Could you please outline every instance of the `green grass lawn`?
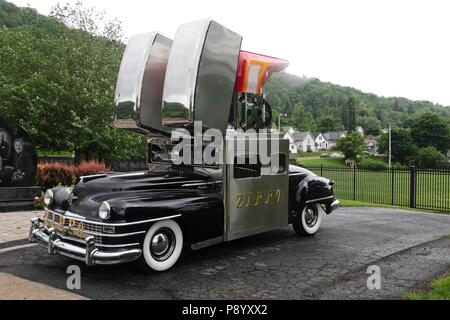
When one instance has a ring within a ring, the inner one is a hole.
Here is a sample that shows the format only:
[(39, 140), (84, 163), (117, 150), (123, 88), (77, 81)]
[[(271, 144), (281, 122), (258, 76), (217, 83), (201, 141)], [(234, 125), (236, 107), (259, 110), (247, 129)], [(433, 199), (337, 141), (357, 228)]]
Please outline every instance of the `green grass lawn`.
[(325, 152), (323, 151), (319, 151), (317, 152), (298, 152), (297, 155), (298, 157), (303, 158), (320, 157), (321, 154)]
[(297, 158), (297, 164), (306, 167), (320, 167), (321, 165), (329, 167), (345, 167), (344, 160), (343, 158), (323, 158), (317, 157), (315, 158)]
[(63, 151), (59, 152), (57, 151), (41, 150), (37, 150), (38, 156), (45, 157), (72, 157), (72, 152), (68, 151)]
[(409, 293), (404, 296), (403, 299), (410, 300), (450, 300), (450, 275), (446, 276), (446, 277), (439, 279), (433, 281), (430, 286), (429, 291), (422, 293)]
[(340, 207), (355, 207), (359, 208), (366, 207), (381, 208), (385, 208), (398, 209), (415, 211), (424, 212), (436, 213), (436, 211), (412, 208), (401, 206), (396, 206), (384, 204), (373, 203), (358, 201), (349, 200), (343, 199), (339, 199), (340, 203)]

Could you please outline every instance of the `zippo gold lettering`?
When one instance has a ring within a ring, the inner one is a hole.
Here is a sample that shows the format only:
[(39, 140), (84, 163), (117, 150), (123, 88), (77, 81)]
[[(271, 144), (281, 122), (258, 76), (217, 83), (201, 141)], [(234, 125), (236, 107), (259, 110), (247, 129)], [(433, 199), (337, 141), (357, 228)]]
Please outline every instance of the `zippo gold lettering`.
[(250, 205), (251, 200), (252, 196), (252, 194), (248, 194), (246, 206), (244, 207), (248, 208)]
[(236, 204), (236, 208), (242, 208), (244, 205), (244, 195), (240, 194), (237, 195)]
[(267, 195), (267, 199), (265, 203), (267, 206), (273, 198), (274, 194), (273, 191), (269, 191)]
[(279, 188), (276, 193), (277, 204), (278, 202), (279, 204), (281, 197), (281, 191)]
[[(270, 190), (266, 192), (261, 191), (256, 193), (240, 194), (236, 195), (236, 203), (235, 207), (238, 209), (251, 207), (250, 206), (253, 204), (253, 207), (258, 207), (262, 205), (268, 206), (274, 203), (280, 203), (281, 199), (281, 193), (282, 193), (280, 189), (276, 190), (277, 191)], [(252, 202), (253, 198), (254, 199), (253, 203)]]
[(261, 199), (262, 201), (264, 197), (264, 192), (258, 192), (256, 195), (256, 200), (254, 204), (255, 207), (258, 207), (260, 203)]

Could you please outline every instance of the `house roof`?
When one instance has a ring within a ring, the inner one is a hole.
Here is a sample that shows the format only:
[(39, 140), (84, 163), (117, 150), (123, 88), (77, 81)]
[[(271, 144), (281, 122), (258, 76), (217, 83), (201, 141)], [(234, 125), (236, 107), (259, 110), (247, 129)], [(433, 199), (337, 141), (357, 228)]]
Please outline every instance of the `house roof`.
[(280, 133), (284, 134), (283, 135), (290, 131), (292, 129), (293, 131), (293, 128), (291, 127), (281, 127)]
[(328, 141), (335, 141), (344, 134), (346, 134), (346, 132), (344, 131), (340, 131), (336, 132), (331, 132), (323, 133), (324, 138)]
[(298, 133), (294, 133), (293, 136), (294, 141), (302, 141), (306, 138), (308, 134), (311, 134), (308, 132), (296, 132)]

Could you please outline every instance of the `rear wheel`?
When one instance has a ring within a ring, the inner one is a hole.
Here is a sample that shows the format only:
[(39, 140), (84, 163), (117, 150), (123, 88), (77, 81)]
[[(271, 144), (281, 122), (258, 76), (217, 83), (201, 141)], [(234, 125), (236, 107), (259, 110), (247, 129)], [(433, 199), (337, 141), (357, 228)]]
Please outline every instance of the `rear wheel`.
[(173, 220), (164, 220), (153, 224), (146, 234), (142, 248), (142, 254), (140, 264), (146, 271), (164, 271), (170, 269), (178, 260), (181, 254), (183, 246), (183, 236), (182, 231), (178, 223)]
[(295, 231), (299, 236), (312, 236), (316, 234), (320, 227), (322, 218), (322, 210), (320, 204), (317, 203), (313, 204), (308, 204), (301, 207), (296, 219), (294, 220), (292, 224)]

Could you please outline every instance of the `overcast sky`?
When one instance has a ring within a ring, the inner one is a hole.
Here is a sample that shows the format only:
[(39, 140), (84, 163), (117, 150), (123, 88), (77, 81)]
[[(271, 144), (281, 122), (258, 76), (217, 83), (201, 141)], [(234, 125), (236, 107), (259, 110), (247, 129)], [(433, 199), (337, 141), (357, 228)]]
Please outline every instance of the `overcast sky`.
[[(172, 39), (178, 24), (204, 18), (211, 17), (244, 37), (243, 49), (287, 59), (291, 62), (286, 72), (317, 78), (337, 84), (351, 86), (364, 91), (386, 96), (402, 96), (417, 100), (428, 100), (450, 106), (450, 3), (445, 0), (402, 1), (370, 0), (328, 0), (293, 1), (281, 0), (167, 0), (157, 1), (135, 0), (116, 1), (108, 0), (84, 0), (84, 4), (106, 11), (110, 17), (116, 17), (123, 22), (125, 36), (151, 31), (159, 31)], [(51, 7), (66, 0), (8, 0), (20, 6), (30, 6), (47, 15)]]

